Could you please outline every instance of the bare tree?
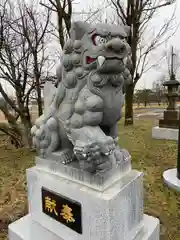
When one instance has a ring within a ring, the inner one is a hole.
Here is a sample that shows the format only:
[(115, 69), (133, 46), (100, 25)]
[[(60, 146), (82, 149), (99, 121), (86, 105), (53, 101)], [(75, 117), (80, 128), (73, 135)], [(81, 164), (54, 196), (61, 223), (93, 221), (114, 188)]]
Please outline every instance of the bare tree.
[[(32, 126), (31, 115), (29, 109), (29, 105), (30, 95), (33, 89), (35, 89), (37, 93), (38, 111), (40, 116), (42, 113), (41, 84), (41, 79), (46, 62), (48, 59), (45, 54), (46, 50), (46, 35), (49, 31), (48, 27), (50, 16), (49, 9), (46, 13), (40, 14), (33, 5), (28, 5), (24, 2), (20, 4), (16, 8), (10, 0), (7, 0), (4, 4), (0, 4), (2, 9), (0, 17), (0, 77), (1, 81), (0, 86), (0, 93), (8, 104), (14, 111), (14, 123), (19, 117), (23, 126), (23, 131), (20, 131), (23, 137), (23, 142), (27, 145), (31, 147), (31, 141), (30, 130)], [(16, 97), (16, 102), (12, 101), (5, 90), (2, 82), (8, 83), (11, 87)], [(4, 108), (1, 108), (6, 116), (6, 117), (11, 116), (4, 112)]]
[(61, 52), (66, 41), (69, 38), (72, 19), (72, 17), (76, 15), (81, 16), (82, 21), (94, 21), (99, 17), (99, 13), (104, 10), (105, 10), (107, 6), (94, 8), (94, 6), (89, 6), (85, 9), (87, 10), (81, 9), (79, 10), (81, 11), (74, 12), (76, 11), (72, 11), (73, 7), (73, 4), (76, 4), (74, 0), (51, 0), (45, 1), (47, 0), (40, 0), (40, 4), (56, 14), (57, 21), (57, 25), (52, 20), (51, 24), (54, 28), (56, 31), (56, 33), (53, 33), (58, 40), (59, 40), (60, 46), (61, 47), (60, 52)]
[(138, 81), (141, 77), (143, 73), (149, 69), (148, 62), (148, 58), (149, 54), (164, 42), (166, 38), (164, 37), (169, 29), (172, 28), (172, 24), (174, 17), (174, 12), (170, 19), (163, 24), (163, 25), (153, 38), (147, 42), (144, 42), (144, 34), (148, 29), (151, 21), (159, 9), (172, 4), (176, 1), (174, 0), (126, 0), (124, 4), (119, 0), (110, 0), (114, 7), (116, 11), (118, 18), (122, 23), (127, 25), (131, 27), (131, 31), (128, 40), (129, 45), (130, 44), (131, 48), (132, 56), (131, 54), (132, 64), (131, 73), (132, 79), (132, 83), (128, 85), (126, 89), (126, 93), (125, 116), (125, 125), (133, 124), (133, 95), (135, 86)]
[(22, 135), (18, 125), (17, 120), (12, 111), (10, 110), (12, 110), (8, 104), (5, 100), (5, 99), (1, 97), (0, 100), (0, 108), (3, 113), (4, 113), (5, 119), (9, 122), (2, 121), (4, 122), (0, 122), (0, 131), (4, 132), (4, 133), (10, 137), (11, 143), (17, 147), (15, 148), (23, 147), (24, 144), (23, 143)]
[(22, 26), (22, 36), (26, 39), (31, 55), (32, 53), (33, 69), (33, 75), (36, 87), (37, 96), (38, 110), (39, 116), (42, 115), (43, 111), (42, 107), (41, 90), (41, 84), (40, 79), (42, 71), (42, 69), (48, 57), (45, 57), (45, 41), (46, 33), (49, 33), (50, 29), (48, 29), (48, 27), (50, 20), (50, 10), (46, 10), (45, 17), (40, 14), (39, 14), (37, 10), (35, 10), (34, 6), (28, 7), (25, 5), (19, 8)]
[(58, 33), (58, 37), (61, 48), (62, 49), (65, 43), (66, 38), (69, 37), (70, 28), (71, 28), (72, 9), (72, 1), (74, 0), (48, 0), (48, 4), (47, 1), (41, 1), (41, 5), (42, 5), (50, 11), (55, 12), (57, 17), (57, 24), (51, 23)]

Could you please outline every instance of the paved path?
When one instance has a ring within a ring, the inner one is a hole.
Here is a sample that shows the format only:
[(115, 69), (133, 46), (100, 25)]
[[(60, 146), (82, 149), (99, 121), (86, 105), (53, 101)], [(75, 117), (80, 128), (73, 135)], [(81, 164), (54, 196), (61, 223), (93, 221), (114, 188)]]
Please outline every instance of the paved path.
[(142, 113), (136, 113), (134, 114), (135, 118), (140, 119), (148, 118), (151, 119), (159, 119), (163, 117), (163, 113), (165, 110), (165, 108), (140, 108), (143, 110), (148, 110)]

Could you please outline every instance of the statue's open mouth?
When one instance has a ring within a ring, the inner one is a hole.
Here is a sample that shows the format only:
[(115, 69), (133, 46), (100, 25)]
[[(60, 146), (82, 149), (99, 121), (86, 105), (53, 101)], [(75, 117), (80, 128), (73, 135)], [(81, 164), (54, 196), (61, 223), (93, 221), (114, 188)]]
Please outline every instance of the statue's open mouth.
[(109, 57), (99, 56), (96, 58), (92, 58), (94, 57), (87, 56), (86, 59), (86, 63), (89, 64), (93, 63), (93, 62), (97, 61), (100, 67), (104, 64), (106, 60), (117, 60), (122, 61), (122, 59), (117, 57)]
[(93, 58), (89, 56), (86, 57), (86, 62), (87, 64), (91, 64), (92, 62), (96, 61), (96, 58)]

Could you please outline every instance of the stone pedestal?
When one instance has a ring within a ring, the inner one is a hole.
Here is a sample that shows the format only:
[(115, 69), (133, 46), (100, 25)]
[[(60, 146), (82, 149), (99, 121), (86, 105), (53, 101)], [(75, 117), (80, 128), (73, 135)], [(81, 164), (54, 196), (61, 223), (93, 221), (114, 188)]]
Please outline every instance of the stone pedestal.
[(154, 127), (152, 129), (152, 138), (157, 139), (172, 140), (176, 140), (177, 142), (178, 138), (178, 129), (168, 128), (161, 128), (158, 126)]
[(174, 169), (170, 169), (165, 171), (163, 174), (163, 178), (165, 183), (171, 188), (179, 192), (180, 192), (180, 181), (177, 177), (177, 170), (175, 167)]
[(152, 130), (152, 138), (158, 139), (171, 140), (178, 140), (178, 135), (179, 121), (179, 112), (175, 110), (168, 110), (164, 111), (163, 119), (160, 119), (159, 122), (159, 126), (153, 127)]
[[(103, 178), (101, 174), (94, 176), (86, 174), (82, 171), (81, 175), (71, 167), (66, 169), (66, 165), (57, 162), (52, 165), (45, 160), (37, 158), (37, 162), (36, 166), (27, 170), (29, 214), (17, 221), (9, 225), (9, 240), (37, 240), (41, 239), (46, 240), (127, 240), (159, 240), (159, 220), (143, 214), (143, 173), (131, 169), (130, 161), (128, 159), (125, 164), (117, 166), (116, 171), (107, 178)], [(48, 209), (48, 205), (44, 206), (43, 192), (44, 188), (50, 195), (45, 196), (49, 199), (53, 200), (53, 194), (57, 196), (61, 199), (60, 203), (54, 201), (54, 208)], [(72, 215), (70, 215), (69, 221), (62, 221), (63, 211), (63, 207), (68, 205), (68, 201)], [(77, 176), (81, 176), (80, 180)], [(94, 184), (98, 182), (102, 184)], [(51, 215), (54, 214), (55, 218)]]
[(178, 129), (179, 125), (179, 112), (175, 110), (167, 110), (165, 111), (164, 112), (164, 118), (159, 120), (159, 127), (161, 128), (165, 128)]

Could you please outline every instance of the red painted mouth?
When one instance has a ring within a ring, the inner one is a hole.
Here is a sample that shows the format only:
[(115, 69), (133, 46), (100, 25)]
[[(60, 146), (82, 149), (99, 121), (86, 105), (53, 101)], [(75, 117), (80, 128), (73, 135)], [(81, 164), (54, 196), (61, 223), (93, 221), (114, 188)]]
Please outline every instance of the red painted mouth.
[(87, 64), (91, 64), (92, 62), (96, 61), (96, 58), (93, 58), (89, 56), (87, 56), (86, 59)]

